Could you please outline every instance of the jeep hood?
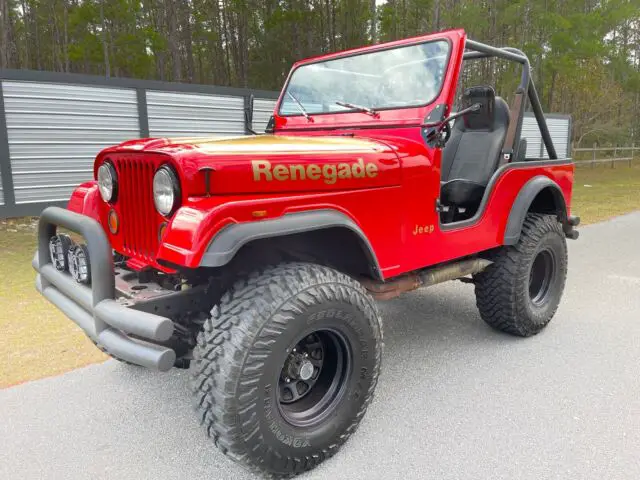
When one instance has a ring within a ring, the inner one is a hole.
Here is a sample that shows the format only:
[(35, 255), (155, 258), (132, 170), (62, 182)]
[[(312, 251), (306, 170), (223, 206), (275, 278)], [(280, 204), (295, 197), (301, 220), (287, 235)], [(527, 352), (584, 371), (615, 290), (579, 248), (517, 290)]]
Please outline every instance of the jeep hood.
[(229, 138), (202, 138), (144, 139), (127, 142), (107, 150), (101, 155), (115, 155), (121, 153), (130, 157), (134, 152), (169, 156), (191, 195), (206, 191), (205, 180), (209, 178), (209, 191), (213, 194), (263, 193), (338, 190), (382, 187), (400, 184), (399, 160), (394, 148), (386, 143), (360, 137), (332, 136), (298, 136), (261, 135)]

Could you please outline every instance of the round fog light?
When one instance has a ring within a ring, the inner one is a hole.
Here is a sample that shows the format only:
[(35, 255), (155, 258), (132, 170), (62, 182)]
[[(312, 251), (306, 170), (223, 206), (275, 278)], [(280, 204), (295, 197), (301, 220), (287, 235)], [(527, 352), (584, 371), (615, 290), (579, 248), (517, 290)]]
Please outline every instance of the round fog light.
[(89, 253), (86, 245), (83, 244), (79, 245), (75, 245), (70, 248), (68, 255), (68, 267), (72, 276), (78, 283), (89, 284), (91, 272), (90, 270)]
[(65, 271), (68, 267), (68, 255), (69, 249), (73, 246), (73, 242), (69, 236), (65, 234), (59, 234), (52, 237), (49, 241), (49, 246), (51, 261), (57, 271)]

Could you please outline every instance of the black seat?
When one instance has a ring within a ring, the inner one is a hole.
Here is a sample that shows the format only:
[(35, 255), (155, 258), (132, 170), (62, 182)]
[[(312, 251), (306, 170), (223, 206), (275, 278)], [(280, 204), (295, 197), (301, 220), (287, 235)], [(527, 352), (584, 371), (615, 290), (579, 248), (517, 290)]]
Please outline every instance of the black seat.
[(507, 130), (509, 125), (510, 113), (508, 105), (502, 98), (496, 97), (493, 88), (488, 86), (470, 87), (464, 92), (462, 109), (480, 102), (482, 108), (477, 112), (466, 115), (455, 120), (450, 138), (442, 152), (441, 204), (468, 209), (479, 205), (489, 180), (498, 167)]

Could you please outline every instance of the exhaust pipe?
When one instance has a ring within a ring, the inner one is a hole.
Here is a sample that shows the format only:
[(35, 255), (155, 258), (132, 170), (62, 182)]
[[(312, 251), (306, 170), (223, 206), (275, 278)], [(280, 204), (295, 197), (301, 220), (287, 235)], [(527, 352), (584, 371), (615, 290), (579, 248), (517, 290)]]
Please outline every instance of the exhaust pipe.
[(480, 258), (475, 258), (458, 261), (440, 266), (430, 267), (403, 275), (388, 282), (378, 281), (366, 278), (360, 280), (361, 283), (376, 300), (388, 300), (397, 297), (406, 292), (419, 288), (431, 286), (448, 281), (458, 279), (473, 274), (479, 273), (493, 263), (492, 261)]

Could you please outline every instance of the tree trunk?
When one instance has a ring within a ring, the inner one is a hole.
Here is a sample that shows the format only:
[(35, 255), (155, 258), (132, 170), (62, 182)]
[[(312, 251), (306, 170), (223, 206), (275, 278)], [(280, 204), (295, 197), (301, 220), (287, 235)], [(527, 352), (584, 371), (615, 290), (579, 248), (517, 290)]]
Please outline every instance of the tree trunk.
[(10, 68), (14, 67), (13, 63), (13, 59), (15, 52), (15, 45), (14, 40), (12, 18), (9, 6), (9, 0), (0, 0), (0, 68)]
[(370, 19), (371, 24), (370, 31), (371, 43), (375, 45), (378, 41), (377, 22), (377, 9), (376, 0), (370, 0), (369, 5), (370, 15), (371, 21)]
[(99, 10), (100, 14), (101, 26), (101, 33), (103, 48), (105, 75), (108, 79), (111, 75), (111, 70), (109, 54), (109, 49), (107, 37), (107, 29), (105, 20), (104, 9), (104, 4), (105, 0), (101, 0)]
[(164, 4), (170, 6), (166, 9), (168, 32), (167, 39), (171, 58), (172, 76), (172, 81), (179, 82), (182, 77), (181, 59), (179, 43), (177, 11), (176, 10), (176, 4), (170, 0)]

